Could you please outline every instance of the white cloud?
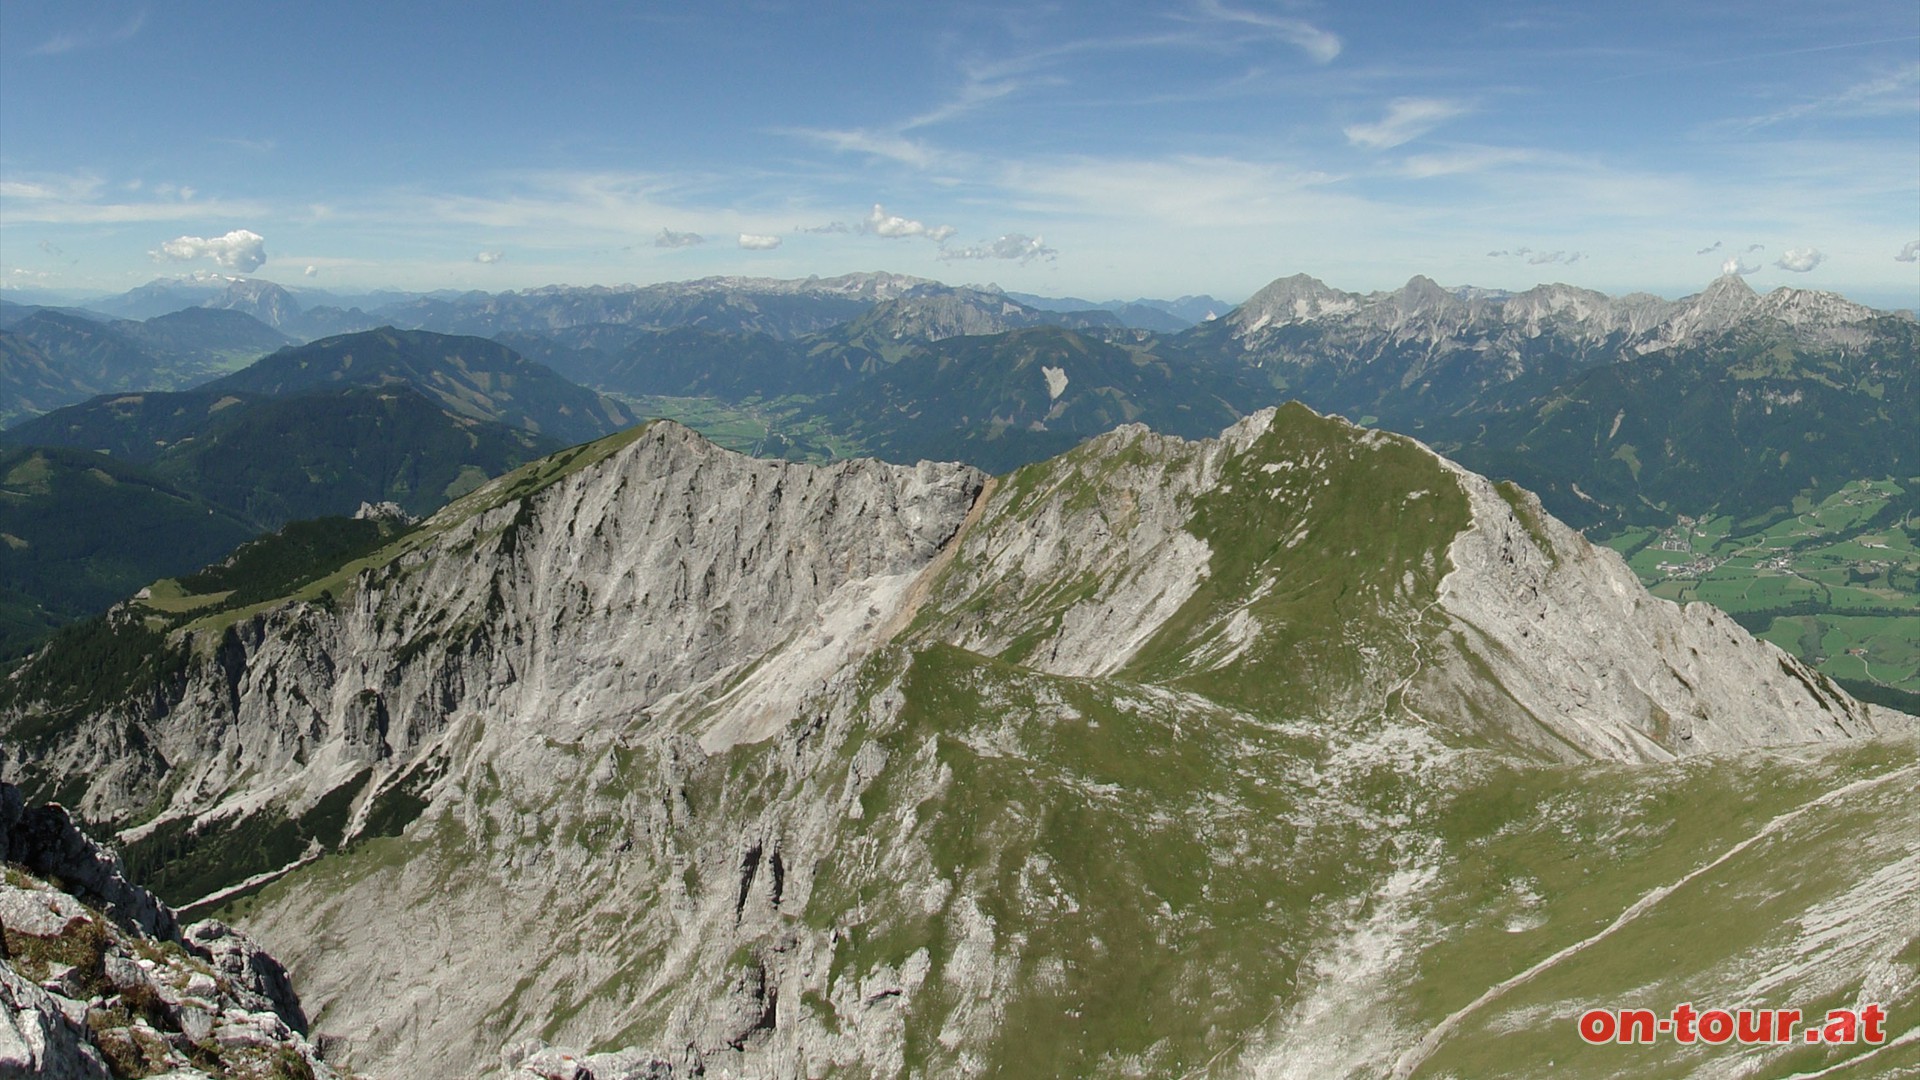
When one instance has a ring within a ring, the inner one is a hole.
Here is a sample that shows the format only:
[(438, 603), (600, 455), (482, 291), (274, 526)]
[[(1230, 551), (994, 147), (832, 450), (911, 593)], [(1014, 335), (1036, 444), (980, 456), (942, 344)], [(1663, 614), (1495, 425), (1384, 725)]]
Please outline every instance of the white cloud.
[(1913, 263), (1920, 260), (1920, 240), (1913, 240), (1906, 243), (1898, 254), (1894, 257), (1896, 261)]
[(654, 247), (666, 249), (679, 249), (699, 245), (705, 243), (705, 237), (698, 233), (674, 231), (663, 227), (652, 241)]
[(1523, 246), (1508, 250), (1489, 251), (1486, 256), (1496, 258), (1505, 257), (1524, 258), (1528, 265), (1545, 265), (1554, 264), (1571, 265), (1580, 261), (1587, 256), (1582, 252), (1561, 250), (1541, 251)]
[(1319, 63), (1328, 63), (1339, 55), (1342, 49), (1342, 43), (1339, 37), (1302, 20), (1230, 8), (1214, 0), (1201, 0), (1200, 10), (1220, 20), (1258, 27), (1266, 30), (1278, 39), (1301, 49)]
[(320, 272), (318, 267), (314, 265), (307, 265), (302, 273), (309, 278), (317, 277)]
[(738, 247), (749, 250), (769, 250), (777, 248), (782, 245), (782, 238), (776, 236), (744, 233), (740, 233), (738, 239)]
[(859, 225), (859, 232), (890, 238), (924, 237), (940, 244), (950, 238), (958, 231), (952, 225), (942, 225), (930, 227), (919, 221), (888, 214), (881, 204), (875, 203), (867, 219)]
[(212, 259), (219, 266), (247, 274), (259, 268), (267, 259), (264, 247), (264, 238), (251, 230), (237, 229), (219, 237), (207, 238), (188, 236), (181, 236), (162, 244), (160, 248), (150, 253), (153, 258), (181, 262), (202, 258)]
[(1389, 103), (1385, 116), (1378, 123), (1350, 125), (1343, 131), (1351, 143), (1375, 150), (1387, 149), (1404, 144), (1426, 133), (1447, 120), (1467, 112), (1466, 107), (1456, 102), (1430, 98), (1399, 98)]
[(473, 262), (484, 264), (496, 264), (505, 258), (505, 251), (497, 250), (484, 250), (476, 254), (473, 258)]
[(1727, 259), (1722, 266), (1722, 274), (1745, 276), (1753, 274), (1762, 268), (1762, 264), (1757, 260), (1749, 260), (1743, 256), (1734, 256)]
[(1781, 269), (1797, 273), (1809, 272), (1819, 266), (1827, 257), (1815, 248), (1793, 248), (1786, 250), (1783, 254), (1773, 265)]
[(1056, 249), (1046, 246), (1040, 237), (1015, 233), (1002, 236), (988, 244), (945, 250), (939, 256), (945, 260), (972, 259), (993, 259), (1016, 260), (1023, 264), (1030, 262), (1036, 258), (1053, 259), (1059, 254)]

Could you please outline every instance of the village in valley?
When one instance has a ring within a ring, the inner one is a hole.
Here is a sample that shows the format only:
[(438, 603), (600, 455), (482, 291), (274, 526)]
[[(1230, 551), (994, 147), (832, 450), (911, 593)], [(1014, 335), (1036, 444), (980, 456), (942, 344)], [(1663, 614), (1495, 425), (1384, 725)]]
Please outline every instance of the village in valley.
[(1920, 692), (1920, 548), (1916, 548), (1920, 480), (1857, 480), (1821, 497), (1803, 495), (1790, 510), (1769, 520), (1739, 520), (1727, 516), (1679, 517), (1667, 528), (1631, 528), (1605, 541), (1626, 559), (1653, 594), (1680, 602), (1707, 601), (1729, 612), (1752, 632), (1817, 665), (1827, 674), (1846, 683), (1909, 693)]

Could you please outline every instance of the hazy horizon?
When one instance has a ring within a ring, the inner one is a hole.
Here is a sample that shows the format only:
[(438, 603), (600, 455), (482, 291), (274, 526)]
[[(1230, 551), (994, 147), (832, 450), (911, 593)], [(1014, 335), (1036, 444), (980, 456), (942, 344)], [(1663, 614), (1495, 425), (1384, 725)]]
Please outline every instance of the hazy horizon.
[[(1144, 300), (1173, 301), (1195, 296), (1209, 296), (1225, 304), (1219, 315), (1247, 301), (1259, 288), (1240, 296), (1195, 291), (1173, 294), (1082, 295), (1007, 287), (995, 282), (943, 279), (933, 275), (871, 269), (786, 277), (757, 274), (716, 275), (645, 282), (556, 282), (522, 287), (476, 290), (494, 294), (536, 292), (549, 289), (639, 289), (722, 278), (780, 281), (835, 278), (865, 274), (896, 274), (926, 279), (944, 287), (990, 289), (1054, 299), (1076, 299), (1098, 304)], [(325, 286), (309, 280), (278, 280), (267, 274), (198, 274), (160, 275), (133, 288), (170, 282), (189, 284), (216, 279), (264, 281), (284, 289), (295, 296), (352, 299), (383, 294), (418, 296), (467, 293), (476, 289), (457, 287), (416, 289), (377, 285), (365, 287)], [(0, 287), (0, 299), (31, 305), (84, 305), (89, 301), (116, 298), (132, 290), (56, 290), (11, 284)], [(1920, 313), (1920, 298), (1877, 300), (1873, 297), (1807, 283), (1783, 282), (1768, 286), (1746, 281), (1761, 296), (1777, 288), (1800, 288), (1833, 293), (1875, 309)], [(1720, 277), (1737, 275), (1715, 275), (1692, 288), (1676, 291), (1647, 289), (1595, 290), (1616, 298), (1633, 293), (1646, 293), (1671, 301), (1699, 293)], [(1469, 282), (1436, 282), (1447, 290), (1478, 289), (1515, 294), (1531, 288), (1572, 284), (1544, 279), (1531, 286), (1500, 288)], [(1273, 282), (1300, 272), (1342, 291), (1363, 294), (1394, 291), (1407, 283), (1380, 288), (1349, 287), (1302, 270), (1276, 275)]]

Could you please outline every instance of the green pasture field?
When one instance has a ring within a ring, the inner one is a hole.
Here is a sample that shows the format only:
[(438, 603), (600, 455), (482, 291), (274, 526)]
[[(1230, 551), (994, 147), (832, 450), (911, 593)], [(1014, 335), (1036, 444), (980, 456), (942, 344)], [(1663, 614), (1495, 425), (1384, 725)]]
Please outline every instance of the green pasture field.
[[(1634, 571), (1653, 594), (1679, 602), (1706, 601), (1727, 611), (1755, 633), (1807, 661), (1834, 678), (1908, 694), (1920, 694), (1920, 497), (1920, 478), (1853, 481), (1823, 495), (1805, 492), (1788, 511), (1757, 519), (1737, 520), (1730, 516), (1678, 520), (1667, 529), (1632, 528), (1602, 541), (1625, 556)], [(1893, 704), (1911, 709), (1917, 701), (1894, 698)]]

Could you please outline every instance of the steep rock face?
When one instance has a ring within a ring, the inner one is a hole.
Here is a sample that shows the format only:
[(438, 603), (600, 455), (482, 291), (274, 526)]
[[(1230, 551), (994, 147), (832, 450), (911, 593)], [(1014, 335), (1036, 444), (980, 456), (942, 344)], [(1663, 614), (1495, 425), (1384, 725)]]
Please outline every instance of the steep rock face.
[[(1560, 881), (1485, 885), (1484, 844), (1557, 827), (1563, 792), (1604, 818), (1624, 764), (1776, 742), (1845, 741), (1887, 724), (1709, 614), (1651, 602), (1619, 566), (1541, 513), (1405, 440), (1291, 407), (1253, 415), (1212, 440), (1182, 441), (1130, 426), (992, 482), (961, 466), (793, 465), (732, 456), (667, 423), (555, 456), (475, 492), (385, 550), (259, 611), (186, 623), (198, 650), (144, 712), (125, 705), (38, 740), (10, 772), (90, 777), (88, 812), (138, 823), (121, 837), (163, 873), (288, 818), (306, 828), (226, 912), (289, 962), (314, 1022), (358, 1069), (429, 1076), (561, 1070), (584, 1061), (638, 1075), (1166, 1074), (1322, 1044), (1328, 1008), (1312, 995), (1347, 985), (1393, 1007), (1360, 1061), (1406, 1047), (1433, 1005), (1485, 987), (1447, 982), (1445, 927), (1519, 920), (1543, 954), (1584, 936), (1612, 900)], [(1748, 822), (1718, 814), (1664, 848), (1596, 829), (1606, 880), (1631, 898), (1671, 881), (1674, 850), (1707, 861)], [(1766, 783), (1758, 807), (1783, 813), (1818, 794)], [(1874, 761), (1821, 771), (1838, 791)], [(588, 1059), (541, 1042), (610, 1052)]]
[(1423, 698), (1456, 707), (1464, 698), (1491, 715), (1521, 713), (1537, 720), (1545, 737), (1538, 745), (1556, 756), (1652, 760), (1749, 747), (1858, 738), (1905, 721), (1852, 699), (1822, 675), (1748, 632), (1709, 604), (1680, 605), (1648, 596), (1617, 552), (1596, 546), (1545, 513), (1536, 498), (1509, 485), (1502, 492), (1484, 478), (1448, 463), (1471, 500), (1475, 527), (1456, 538), (1448, 552), (1453, 571), (1442, 583), (1438, 603), (1449, 619), (1460, 658), (1437, 667), (1420, 689)]
[(655, 713), (699, 727), (710, 744), (762, 737), (790, 716), (796, 698), (869, 649), (911, 580), (959, 526), (984, 478), (961, 465), (899, 467), (863, 460), (821, 469), (722, 452), (680, 426), (664, 421), (623, 440), (607, 459), (519, 498), (508, 497), (524, 474), (509, 474), (433, 518), (391, 561), (353, 576), (350, 596), (283, 606), (198, 637), (220, 636), (164, 714), (141, 726), (152, 745), (144, 755), (112, 735), (127, 718), (101, 718), (42, 765), (64, 776), (94, 776), (81, 807), (97, 819), (123, 817), (131, 800), (152, 796), (155, 760), (178, 763), (173, 805), (203, 813), (231, 791), (238, 811), (290, 793), (303, 805), (370, 768), (409, 764), (456, 716), (471, 714), (562, 731), (629, 723)]

